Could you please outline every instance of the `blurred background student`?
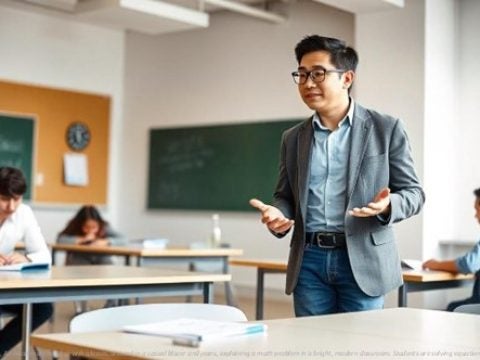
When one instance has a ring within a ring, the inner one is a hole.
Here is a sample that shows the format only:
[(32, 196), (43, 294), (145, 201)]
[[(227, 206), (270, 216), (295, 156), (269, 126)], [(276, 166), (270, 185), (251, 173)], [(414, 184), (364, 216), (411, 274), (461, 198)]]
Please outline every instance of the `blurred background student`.
[[(87, 205), (80, 208), (74, 217), (70, 220), (65, 228), (58, 234), (57, 243), (70, 244), (99, 247), (117, 246), (126, 244), (126, 239), (118, 233), (112, 230), (107, 221), (103, 219), (96, 207), (91, 205)], [(113, 257), (109, 255), (102, 255), (83, 253), (68, 253), (66, 261), (66, 265), (108, 265), (113, 264)], [(76, 302), (76, 313), (80, 313), (86, 311), (86, 301)], [(108, 300), (104, 307), (114, 306), (116, 301)]]
[[(471, 304), (480, 303), (480, 240), (470, 251), (456, 259), (444, 260), (431, 259), (423, 263), (423, 267), (426, 269), (447, 271), (455, 273), (464, 273), (462, 274), (472, 273), (476, 273), (475, 281), (472, 294), (469, 298), (452, 302), (448, 305), (447, 310), (452, 311), (459, 306), (467, 304)], [(475, 213), (475, 217), (480, 224), (480, 187), (479, 189), (474, 190), (475, 200), (474, 205)]]
[[(94, 206), (88, 205), (80, 208), (76, 215), (70, 220), (65, 229), (61, 231), (57, 239), (57, 243), (102, 247), (122, 245), (126, 244), (126, 239), (116, 232), (112, 230), (108, 223), (101, 216), (99, 211)], [(103, 265), (113, 264), (112, 256), (81, 253), (69, 253), (66, 262), (67, 265), (94, 265), (105, 264)]]

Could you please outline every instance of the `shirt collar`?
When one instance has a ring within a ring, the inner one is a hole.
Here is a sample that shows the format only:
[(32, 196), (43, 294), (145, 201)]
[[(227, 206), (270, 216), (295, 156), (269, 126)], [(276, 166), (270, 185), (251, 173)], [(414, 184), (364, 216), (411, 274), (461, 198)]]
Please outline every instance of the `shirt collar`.
[[(354, 101), (350, 96), (349, 108), (347, 113), (345, 117), (339, 122), (338, 127), (342, 126), (345, 121), (345, 119), (348, 119), (349, 125), (352, 126), (353, 124), (353, 118), (355, 103), (354, 105)], [(317, 112), (315, 112), (312, 119), (312, 123), (315, 129), (328, 130), (325, 126), (323, 126), (320, 120), (320, 118)]]

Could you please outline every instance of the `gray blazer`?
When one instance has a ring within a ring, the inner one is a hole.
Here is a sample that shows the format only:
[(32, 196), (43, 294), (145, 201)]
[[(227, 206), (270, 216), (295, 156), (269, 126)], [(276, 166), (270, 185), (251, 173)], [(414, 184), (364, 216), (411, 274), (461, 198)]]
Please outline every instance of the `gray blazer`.
[[(367, 295), (374, 296), (383, 295), (402, 284), (401, 267), (392, 224), (419, 213), (425, 200), (425, 196), (415, 172), (411, 151), (406, 132), (399, 120), (365, 108), (356, 103), (351, 134), (351, 146), (348, 165), (347, 197), (345, 213), (345, 231), (349, 258), (353, 273), (358, 285)], [(286, 217), (296, 220), (290, 244), (290, 251), (287, 271), (286, 294), (292, 293), (296, 285), (302, 261), (305, 241), (305, 224), (307, 205), (308, 186), (313, 133), (311, 118), (284, 132), (281, 147), (279, 177), (274, 196), (273, 205), (279, 208)], [(365, 205), (372, 201), (377, 193), (384, 187), (391, 188), (391, 214), (388, 223), (383, 223), (376, 217), (359, 218), (348, 215), (347, 210)]]

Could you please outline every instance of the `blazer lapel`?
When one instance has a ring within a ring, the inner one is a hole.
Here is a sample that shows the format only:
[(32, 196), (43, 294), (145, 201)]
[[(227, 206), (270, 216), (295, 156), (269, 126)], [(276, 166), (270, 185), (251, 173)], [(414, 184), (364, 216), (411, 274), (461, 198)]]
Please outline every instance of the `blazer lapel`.
[(355, 106), (351, 138), (351, 144), (349, 157), (348, 174), (347, 197), (347, 204), (349, 203), (354, 187), (357, 181), (362, 160), (363, 160), (366, 148), (371, 131), (371, 121), (368, 114), (364, 108), (356, 103)]
[(312, 118), (309, 118), (299, 130), (298, 134), (297, 151), (297, 163), (298, 171), (297, 178), (300, 207), (303, 219), (305, 219), (307, 203), (308, 189), (308, 185), (310, 173), (310, 161), (312, 142), (313, 135)]

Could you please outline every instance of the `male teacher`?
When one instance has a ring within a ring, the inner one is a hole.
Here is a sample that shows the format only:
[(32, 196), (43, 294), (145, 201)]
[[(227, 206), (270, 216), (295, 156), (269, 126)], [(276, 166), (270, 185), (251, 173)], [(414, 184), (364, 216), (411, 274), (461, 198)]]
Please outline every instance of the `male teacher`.
[(311, 35), (298, 42), (295, 51), (299, 67), (292, 75), (304, 103), (315, 112), (312, 117), (285, 132), (282, 138), (279, 175), (273, 205), (267, 205), (256, 199), (251, 199), (251, 204), (262, 212), (262, 222), (278, 237), (284, 237), (295, 223), (287, 269), (286, 294), (293, 293), (296, 317), (383, 308), (385, 294), (402, 284), (401, 267), (393, 230), (391, 225), (418, 213), (426, 199), (415, 172), (407, 135), (399, 119), (362, 107), (349, 96), (358, 60), (357, 52), (339, 39)]
[[(21, 171), (11, 167), (0, 167), (0, 267), (19, 263), (32, 262), (51, 263), (51, 256), (39, 226), (30, 207), (22, 203), (22, 198), (27, 188), (26, 181)], [(18, 303), (13, 305), (0, 305), (0, 313), (5, 312), (13, 317), (0, 331), (0, 359), (20, 341), (22, 336), (22, 329), (23, 305)], [(52, 305), (48, 303), (32, 304), (32, 331), (49, 319), (53, 311)], [(25, 245), (25, 254), (15, 252), (15, 244), (23, 241)], [(18, 354), (15, 358), (21, 358)]]

